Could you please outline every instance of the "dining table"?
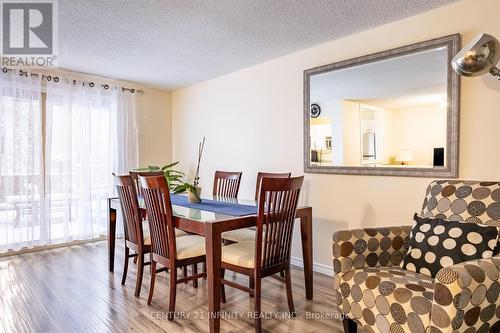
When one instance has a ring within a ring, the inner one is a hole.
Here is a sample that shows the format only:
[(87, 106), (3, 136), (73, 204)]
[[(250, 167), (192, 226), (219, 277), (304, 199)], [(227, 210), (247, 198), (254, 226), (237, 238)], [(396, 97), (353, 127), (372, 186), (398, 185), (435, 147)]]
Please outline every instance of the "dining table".
[[(233, 215), (200, 209), (193, 205), (188, 207), (180, 205), (172, 204), (174, 227), (195, 234), (205, 237), (208, 299), (208, 316), (210, 332), (220, 332), (220, 324), (221, 314), (220, 310), (221, 284), (221, 262), (222, 240), (221, 236), (223, 232), (256, 226), (257, 217), (256, 213), (245, 215)], [(313, 300), (313, 271), (312, 258), (313, 254), (312, 235), (312, 207), (306, 206), (299, 206), (296, 211), (296, 218), (300, 220), (300, 230), (306, 300)], [(108, 200), (108, 253), (109, 271), (114, 272), (114, 266), (117, 213), (121, 209), (119, 199), (111, 196)], [(201, 200), (224, 202), (235, 205), (256, 206), (257, 202), (253, 200), (215, 197), (205, 197)], [(145, 210), (144, 200), (139, 197), (139, 209)]]

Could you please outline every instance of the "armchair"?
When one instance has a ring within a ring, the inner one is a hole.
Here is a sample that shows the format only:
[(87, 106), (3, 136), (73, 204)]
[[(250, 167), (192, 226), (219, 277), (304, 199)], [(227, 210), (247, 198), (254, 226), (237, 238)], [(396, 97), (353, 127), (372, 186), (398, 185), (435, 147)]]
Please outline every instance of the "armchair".
[[(344, 332), (349, 333), (355, 332), (360, 324), (367, 332), (416, 333), (462, 332), (466, 333), (481, 332), (500, 332), (500, 257), (498, 253), (498, 244), (493, 258), (468, 261), (441, 269), (435, 278), (402, 269), (399, 265), (407, 251), (411, 225), (398, 227), (373, 228), (337, 231), (333, 235), (334, 293), (337, 311), (344, 317)], [(445, 219), (500, 226), (500, 182), (451, 181), (441, 180), (432, 182), (427, 189), (421, 213), (424, 217), (437, 217)]]

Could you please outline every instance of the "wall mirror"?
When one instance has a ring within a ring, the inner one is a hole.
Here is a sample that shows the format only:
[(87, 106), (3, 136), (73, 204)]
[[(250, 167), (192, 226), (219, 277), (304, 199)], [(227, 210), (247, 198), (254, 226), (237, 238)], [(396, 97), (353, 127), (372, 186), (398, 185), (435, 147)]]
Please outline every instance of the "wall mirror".
[(305, 70), (304, 75), (304, 151), (305, 173), (326, 173), (456, 178), (458, 174), (458, 160), (459, 78), (450, 65), (453, 56), (459, 51), (460, 35), (456, 34), (361, 57)]

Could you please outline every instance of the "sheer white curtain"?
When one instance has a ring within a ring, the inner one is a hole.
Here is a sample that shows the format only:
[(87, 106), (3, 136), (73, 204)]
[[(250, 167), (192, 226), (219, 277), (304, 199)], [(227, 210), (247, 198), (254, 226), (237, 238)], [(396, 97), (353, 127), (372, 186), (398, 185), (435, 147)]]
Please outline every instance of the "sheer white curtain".
[(137, 103), (136, 94), (122, 89), (118, 89), (116, 93), (117, 106), (116, 119), (113, 121), (116, 125), (114, 139), (115, 137), (117, 143), (115, 145), (116, 156), (114, 169), (117, 174), (126, 174), (131, 170), (138, 168), (139, 162), (138, 143), (137, 110)]
[(25, 247), (43, 244), (47, 241), (47, 235), (46, 224), (42, 216), (44, 207), (41, 200), (43, 196), (42, 129), (42, 109), (40, 85), (39, 77), (21, 76), (16, 72), (10, 71), (6, 73), (0, 73), (0, 252), (12, 249), (16, 250)]
[[(113, 137), (116, 141), (113, 145), (115, 147), (114, 172), (117, 174), (128, 174), (129, 171), (139, 167), (138, 138), (138, 132), (136, 115), (137, 111), (137, 105), (136, 94), (130, 92), (122, 89), (117, 89), (116, 95), (117, 107), (114, 117), (113, 123), (116, 124)], [(123, 220), (121, 210), (117, 211), (117, 223), (116, 232), (118, 237), (123, 237)]]
[(87, 84), (65, 80), (41, 82), (40, 76), (20, 75), (16, 70), (0, 74), (0, 252), (34, 246), (67, 242), (74, 240), (94, 238), (106, 234), (107, 198), (115, 194), (112, 173), (124, 173), (138, 167), (138, 140), (136, 120), (136, 94), (113, 87), (106, 89), (97, 84), (91, 87)]
[(64, 242), (76, 239), (87, 239), (106, 234), (107, 199), (114, 191), (112, 172), (126, 172), (137, 167), (137, 129), (135, 121), (135, 94), (119, 92), (116, 88), (104, 89), (99, 86), (92, 87), (63, 80), (57, 83), (47, 82), (46, 120), (47, 138), (45, 148), (46, 159), (45, 166), (47, 201), (47, 219), (51, 221), (50, 236), (51, 240)]

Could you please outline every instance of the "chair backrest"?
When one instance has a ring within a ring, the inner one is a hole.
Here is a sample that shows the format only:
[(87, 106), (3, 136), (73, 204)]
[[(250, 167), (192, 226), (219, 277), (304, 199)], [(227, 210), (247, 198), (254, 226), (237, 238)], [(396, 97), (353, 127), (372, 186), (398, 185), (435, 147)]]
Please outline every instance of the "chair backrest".
[(454, 180), (435, 180), (428, 185), (426, 192), (426, 196), (423, 203), (421, 215), (425, 217), (432, 217), (483, 224), (495, 225), (500, 226), (500, 182), (489, 182)]
[(150, 229), (151, 247), (151, 251), (155, 254), (167, 260), (176, 257), (176, 243), (175, 232), (173, 224), (173, 216), (169, 190), (166, 178), (163, 176), (139, 176), (139, 182), (142, 189)]
[(142, 246), (144, 241), (143, 237), (142, 220), (140, 216), (139, 205), (138, 206), (137, 193), (132, 178), (128, 175), (118, 176), (114, 175), (115, 182), (122, 209), (125, 239), (130, 242)]
[(213, 195), (216, 196), (226, 197), (237, 198), (242, 174), (242, 172), (236, 172), (216, 171), (214, 176)]
[(281, 264), (290, 260), (291, 243), (296, 210), (301, 187), (303, 182), (303, 176), (291, 178), (262, 178), (258, 202), (256, 244), (256, 249), (255, 256), (256, 260), (255, 267), (264, 269)]
[(286, 173), (274, 173), (258, 172), (257, 176), (256, 185), (255, 195), (255, 199), (257, 202), (260, 193), (260, 189), (261, 181), (263, 177), (272, 178), (290, 178), (291, 174), (290, 172)]
[(130, 171), (129, 173), (132, 178), (133, 179), (135, 188), (138, 194), (139, 195), (143, 195), (141, 185), (140, 187), (139, 180), (139, 176), (144, 176), (142, 177), (151, 176), (163, 176), (165, 172), (161, 171)]

